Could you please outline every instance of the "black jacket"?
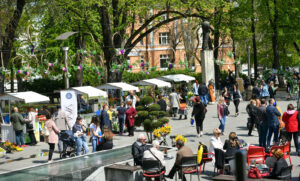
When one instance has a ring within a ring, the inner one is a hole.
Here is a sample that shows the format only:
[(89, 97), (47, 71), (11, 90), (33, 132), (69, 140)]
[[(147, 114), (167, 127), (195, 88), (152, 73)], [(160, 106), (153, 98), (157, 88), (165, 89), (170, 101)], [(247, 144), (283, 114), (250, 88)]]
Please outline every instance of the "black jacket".
[(167, 106), (166, 102), (162, 99), (161, 98), (158, 102), (157, 100), (157, 104), (160, 105), (161, 111), (166, 111)]
[(263, 125), (261, 124), (267, 125), (268, 123), (266, 110), (266, 106), (260, 106), (257, 110), (257, 116), (259, 123), (259, 124)]
[(271, 177), (273, 178), (277, 178), (275, 179), (279, 178), (277, 177), (280, 176), (281, 172), (281, 169), (287, 167), (288, 167), (288, 165), (285, 159), (283, 158), (278, 159), (275, 163), (273, 170), (272, 168)]
[(109, 121), (109, 116), (107, 112), (108, 111), (102, 110), (100, 116), (100, 127), (102, 131), (103, 129), (103, 128), (105, 125), (109, 127), (110, 129), (111, 131), (112, 129), (112, 125), (110, 119)]
[(256, 95), (257, 97), (257, 99), (260, 95), (260, 89), (256, 86), (254, 86), (252, 90), (252, 94)]
[(233, 100), (236, 100), (241, 98), (241, 94), (239, 90), (234, 91), (232, 92), (233, 96)]
[(208, 89), (205, 84), (201, 84), (200, 86), (199, 84), (198, 92), (199, 96), (203, 96), (208, 94)]
[(236, 151), (240, 149), (240, 146), (237, 144), (234, 146), (233, 147), (229, 140), (226, 140), (224, 144), (223, 149), (226, 150), (225, 157), (233, 157)]
[(134, 144), (132, 146), (132, 154), (134, 161), (134, 165), (140, 165), (141, 167), (142, 163), (143, 155), (145, 150), (147, 150), (147, 148), (145, 144), (134, 142)]
[(205, 113), (204, 111), (205, 107), (203, 103), (201, 102), (199, 103), (195, 103), (193, 108), (192, 115), (193, 116), (195, 116), (195, 119), (204, 119), (205, 117)]
[(270, 97), (270, 98), (274, 98), (275, 94), (276, 96), (276, 91), (273, 91), (273, 89), (270, 85), (268, 89)]

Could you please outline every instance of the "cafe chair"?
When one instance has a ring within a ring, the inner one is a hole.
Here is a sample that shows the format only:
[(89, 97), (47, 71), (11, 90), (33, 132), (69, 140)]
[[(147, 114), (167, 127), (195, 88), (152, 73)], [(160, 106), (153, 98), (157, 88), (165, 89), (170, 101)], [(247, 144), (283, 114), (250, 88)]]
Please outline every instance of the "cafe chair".
[(282, 168), (280, 172), (280, 176), (278, 176), (278, 179), (282, 180), (287, 181), (291, 180), (291, 175), (292, 165), (287, 167)]
[[(202, 168), (203, 172), (205, 171), (205, 167), (206, 163), (211, 162), (212, 162), (214, 155), (215, 154), (211, 152), (209, 153), (203, 153), (202, 160), (203, 166), (203, 170)], [(200, 172), (201, 170), (202, 164), (200, 167)]]
[(164, 180), (165, 169), (164, 171), (163, 168), (163, 167), (160, 162), (161, 161), (155, 160), (144, 159), (143, 162), (142, 166), (143, 172), (143, 177), (148, 178), (159, 178), (160, 181)]
[(264, 164), (265, 162), (265, 151), (264, 147), (253, 146), (249, 146), (248, 151), (248, 157), (247, 155), (248, 165), (250, 165), (251, 161), (251, 160), (255, 160), (256, 163), (260, 163)]
[[(192, 180), (192, 174), (196, 174), (198, 178), (198, 181), (200, 181), (199, 171), (197, 161), (197, 155), (193, 156), (187, 157), (183, 157), (181, 161), (181, 165), (179, 165), (179, 166), (181, 173), (182, 177), (187, 174), (190, 174), (190, 180)], [(195, 167), (192, 170), (184, 171), (184, 168), (188, 168), (190, 167)], [(176, 175), (176, 179), (177, 181), (177, 177)]]

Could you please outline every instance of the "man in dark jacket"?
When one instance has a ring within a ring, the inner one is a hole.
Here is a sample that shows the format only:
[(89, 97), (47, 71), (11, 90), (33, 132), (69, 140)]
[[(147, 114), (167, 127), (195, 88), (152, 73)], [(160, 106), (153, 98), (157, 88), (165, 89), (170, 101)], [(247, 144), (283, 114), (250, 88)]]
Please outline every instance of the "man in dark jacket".
[(165, 111), (166, 112), (167, 105), (165, 101), (165, 100), (162, 99), (161, 95), (159, 95), (158, 98), (159, 100), (157, 102), (158, 105), (160, 105), (161, 111)]
[(273, 142), (277, 143), (276, 142), (278, 141), (279, 123), (278, 116), (281, 116), (281, 114), (274, 105), (273, 105), (275, 101), (274, 99), (270, 99), (269, 101), (269, 105), (267, 106), (266, 111), (268, 123), (268, 132), (267, 143), (267, 147), (270, 147), (270, 143), (272, 135), (274, 134)]
[(112, 130), (112, 125), (110, 119), (109, 121), (109, 116), (107, 112), (108, 108), (108, 105), (103, 105), (103, 110), (101, 111), (100, 118), (100, 127), (102, 131), (105, 125), (109, 127), (110, 130)]
[(24, 132), (23, 132), (25, 121), (22, 116), (19, 112), (17, 107), (14, 107), (13, 112), (11, 116), (10, 120), (13, 125), (14, 131), (15, 129), (16, 140), (16, 144), (23, 147), (24, 145)]
[(259, 84), (255, 83), (253, 88), (252, 91), (252, 95), (256, 95), (256, 97), (259, 97), (260, 95), (260, 88), (259, 90), (258, 85)]
[(268, 128), (268, 123), (266, 109), (266, 100), (264, 99), (261, 100), (261, 105), (258, 109), (258, 115), (257, 113), (258, 118), (259, 134), (259, 146), (265, 147), (266, 149), (266, 144)]
[(143, 155), (145, 150), (147, 150), (146, 143), (145, 145), (146, 141), (146, 138), (144, 134), (140, 134), (137, 141), (132, 145), (132, 154), (134, 161), (134, 165), (140, 165), (141, 167), (142, 163)]
[(206, 107), (207, 103), (207, 99), (208, 89), (206, 85), (204, 84), (206, 83), (202, 83), (199, 87), (198, 89), (198, 93), (200, 97), (202, 103), (203, 102), (205, 105)]

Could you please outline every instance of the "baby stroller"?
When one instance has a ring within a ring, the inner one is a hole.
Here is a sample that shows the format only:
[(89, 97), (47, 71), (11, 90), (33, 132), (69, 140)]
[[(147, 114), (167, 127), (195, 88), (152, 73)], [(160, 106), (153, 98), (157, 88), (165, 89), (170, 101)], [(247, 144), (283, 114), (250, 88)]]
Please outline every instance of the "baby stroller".
[(278, 140), (279, 145), (285, 145), (288, 141), (288, 133), (285, 128), (281, 128), (280, 130), (279, 141)]
[(76, 145), (75, 138), (74, 138), (72, 130), (68, 130), (61, 132), (59, 135), (60, 140), (62, 141), (64, 146), (62, 147), (64, 148), (62, 152), (60, 154), (60, 158), (62, 159), (67, 157), (75, 157), (76, 155)]

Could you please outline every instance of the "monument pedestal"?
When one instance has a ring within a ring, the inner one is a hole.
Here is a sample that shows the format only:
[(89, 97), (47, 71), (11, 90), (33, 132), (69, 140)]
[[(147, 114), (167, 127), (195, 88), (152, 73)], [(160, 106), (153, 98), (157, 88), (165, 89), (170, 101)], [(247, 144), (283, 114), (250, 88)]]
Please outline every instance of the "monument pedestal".
[(213, 61), (213, 51), (211, 50), (202, 50), (201, 53), (201, 60), (202, 78), (202, 82), (204, 82), (207, 86), (208, 84), (208, 83), (211, 79), (215, 80), (214, 59)]

